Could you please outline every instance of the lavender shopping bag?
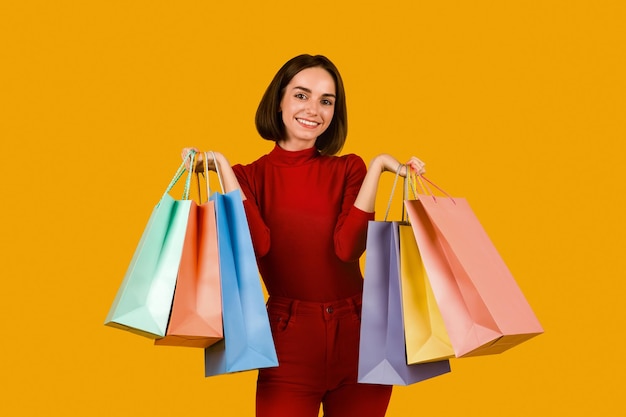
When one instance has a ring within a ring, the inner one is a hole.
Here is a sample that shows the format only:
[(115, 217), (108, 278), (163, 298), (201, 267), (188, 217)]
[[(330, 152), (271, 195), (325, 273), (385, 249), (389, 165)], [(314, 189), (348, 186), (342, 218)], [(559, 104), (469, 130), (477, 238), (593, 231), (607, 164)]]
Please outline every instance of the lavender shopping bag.
[(358, 382), (391, 385), (408, 385), (449, 372), (450, 368), (449, 360), (445, 360), (408, 365), (407, 361), (399, 268), (399, 243), (398, 222), (389, 222), (371, 221), (368, 226), (362, 310), (358, 378)]

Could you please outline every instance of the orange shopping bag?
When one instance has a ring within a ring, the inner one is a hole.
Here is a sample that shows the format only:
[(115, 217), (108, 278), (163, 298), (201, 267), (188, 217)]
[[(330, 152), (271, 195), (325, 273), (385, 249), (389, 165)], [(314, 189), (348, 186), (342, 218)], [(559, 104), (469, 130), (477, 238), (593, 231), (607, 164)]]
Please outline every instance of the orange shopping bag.
[(207, 154), (204, 154), (207, 201), (199, 205), (192, 202), (174, 296), (171, 314), (165, 337), (155, 340), (155, 345), (162, 345), (206, 348), (223, 339), (221, 286), (218, 251), (215, 205), (214, 201), (209, 201), (210, 189), (209, 184)]
[[(456, 357), (473, 356), (500, 353), (543, 332), (543, 329), (508, 268), (500, 256), (466, 200), (458, 197), (435, 197), (433, 193), (417, 193), (417, 199), (404, 202), (432, 289), (446, 326)], [(422, 176), (423, 181), (435, 185)]]

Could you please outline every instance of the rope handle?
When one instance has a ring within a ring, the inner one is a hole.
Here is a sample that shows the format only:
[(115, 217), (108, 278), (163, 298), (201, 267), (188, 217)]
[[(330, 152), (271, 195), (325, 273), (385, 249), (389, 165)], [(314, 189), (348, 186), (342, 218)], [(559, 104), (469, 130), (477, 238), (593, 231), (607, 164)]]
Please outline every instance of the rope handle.
[(209, 175), (207, 155), (207, 152), (203, 152), (204, 156), (203, 162), (204, 166), (204, 171), (197, 171), (196, 174), (197, 181), (198, 193), (199, 204), (203, 204), (202, 203), (201, 180), (200, 179), (201, 175), (205, 180), (206, 192), (206, 200), (208, 203), (211, 193)]
[[(165, 193), (169, 193), (182, 176), (186, 170), (188, 173), (183, 192), (183, 199), (186, 200), (188, 199), (191, 180), (196, 153), (195, 151), (190, 151), (186, 156), (174, 175), (167, 188), (166, 189)], [(188, 170), (185, 166), (187, 158), (190, 158), (190, 167)]]
[(448, 198), (456, 205), (454, 198), (448, 193), (432, 181), (422, 174), (416, 174), (411, 176), (409, 182), (413, 192), (415, 199), (419, 199), (419, 194), (415, 188), (416, 185), (419, 186), (422, 195), (429, 195), (435, 202), (437, 197), (436, 197), (430, 186), (434, 187), (436, 189), (443, 194)]
[(208, 152), (204, 151), (203, 154), (204, 171), (196, 172), (196, 174), (198, 185), (198, 189), (199, 201), (202, 205), (201, 189), (200, 184), (200, 178), (201, 174), (205, 179), (206, 185), (206, 201), (210, 201), (209, 200), (211, 193), (210, 182), (209, 178), (208, 157), (209, 153), (211, 154), (213, 159), (221, 190), (223, 193), (224, 188), (221, 173), (218, 166), (215, 154), (213, 151)]
[[(387, 221), (388, 216), (395, 191), (400, 173), (402, 167), (407, 167), (408, 170), (408, 166), (404, 165), (405, 164), (400, 164), (397, 168), (389, 198), (384, 218), (384, 221)], [(403, 208), (403, 212), (402, 216), (404, 217), (404, 206)], [(405, 179), (405, 185), (406, 183), (406, 177)]]
[(214, 151), (210, 151), (210, 152), (212, 155), (215, 167), (216, 172), (218, 177), (218, 180), (223, 194), (224, 191), (224, 187), (221, 174), (220, 169), (218, 165)]
[[(415, 174), (411, 173), (408, 165), (404, 164), (400, 164), (397, 169), (391, 191), (384, 217), (384, 221), (387, 221), (390, 210), (393, 197), (402, 168), (406, 166), (407, 173), (404, 178), (403, 189), (403, 201), (408, 199), (409, 189), (410, 189), (413, 195), (413, 199), (419, 199), (420, 195), (428, 195), (436, 202), (437, 198), (430, 187), (431, 186), (443, 194), (455, 204), (457, 204), (452, 196), (432, 181), (422, 174)], [(405, 205), (402, 203), (402, 222), (409, 221), (405, 210)], [(420, 190), (416, 189), (417, 186)]]
[(192, 175), (194, 170), (194, 166), (196, 157), (196, 153), (194, 151), (193, 153), (190, 157), (190, 167), (188, 171), (187, 179), (186, 180), (182, 199), (184, 200), (188, 200), (190, 191)]

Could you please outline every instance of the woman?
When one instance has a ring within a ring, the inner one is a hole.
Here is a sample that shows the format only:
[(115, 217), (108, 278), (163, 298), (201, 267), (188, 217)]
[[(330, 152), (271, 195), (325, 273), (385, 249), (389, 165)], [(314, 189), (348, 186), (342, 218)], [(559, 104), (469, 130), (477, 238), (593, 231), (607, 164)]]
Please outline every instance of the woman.
[[(251, 164), (231, 166), (223, 155), (216, 152), (216, 160), (223, 177), (225, 191), (241, 190), (260, 272), (269, 294), (268, 311), (280, 366), (260, 370), (257, 385), (256, 416), (317, 417), (321, 403), (326, 417), (379, 417), (385, 414), (391, 394), (391, 386), (357, 383), (361, 298), (363, 285), (359, 259), (365, 248), (367, 225), (374, 217), (375, 198), (380, 176), (385, 171), (395, 172), (401, 164), (392, 156), (383, 154), (374, 158), (367, 169), (361, 158), (355, 155), (333, 156), (343, 147), (347, 132), (346, 101), (342, 79), (335, 65), (324, 56), (300, 55), (288, 61), (277, 73), (263, 96), (256, 115), (257, 130), (263, 138), (276, 142), (274, 149)], [(414, 156), (407, 164), (414, 171), (422, 173), (425, 165)], [(191, 148), (184, 148), (185, 157)]]

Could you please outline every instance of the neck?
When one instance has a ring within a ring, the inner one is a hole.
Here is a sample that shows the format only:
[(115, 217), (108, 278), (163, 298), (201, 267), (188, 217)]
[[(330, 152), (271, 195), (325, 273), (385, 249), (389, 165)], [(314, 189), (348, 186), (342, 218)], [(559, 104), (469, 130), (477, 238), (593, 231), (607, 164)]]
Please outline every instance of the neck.
[(316, 142), (306, 141), (282, 140), (277, 142), (278, 146), (284, 150), (289, 151), (299, 151), (313, 148)]

